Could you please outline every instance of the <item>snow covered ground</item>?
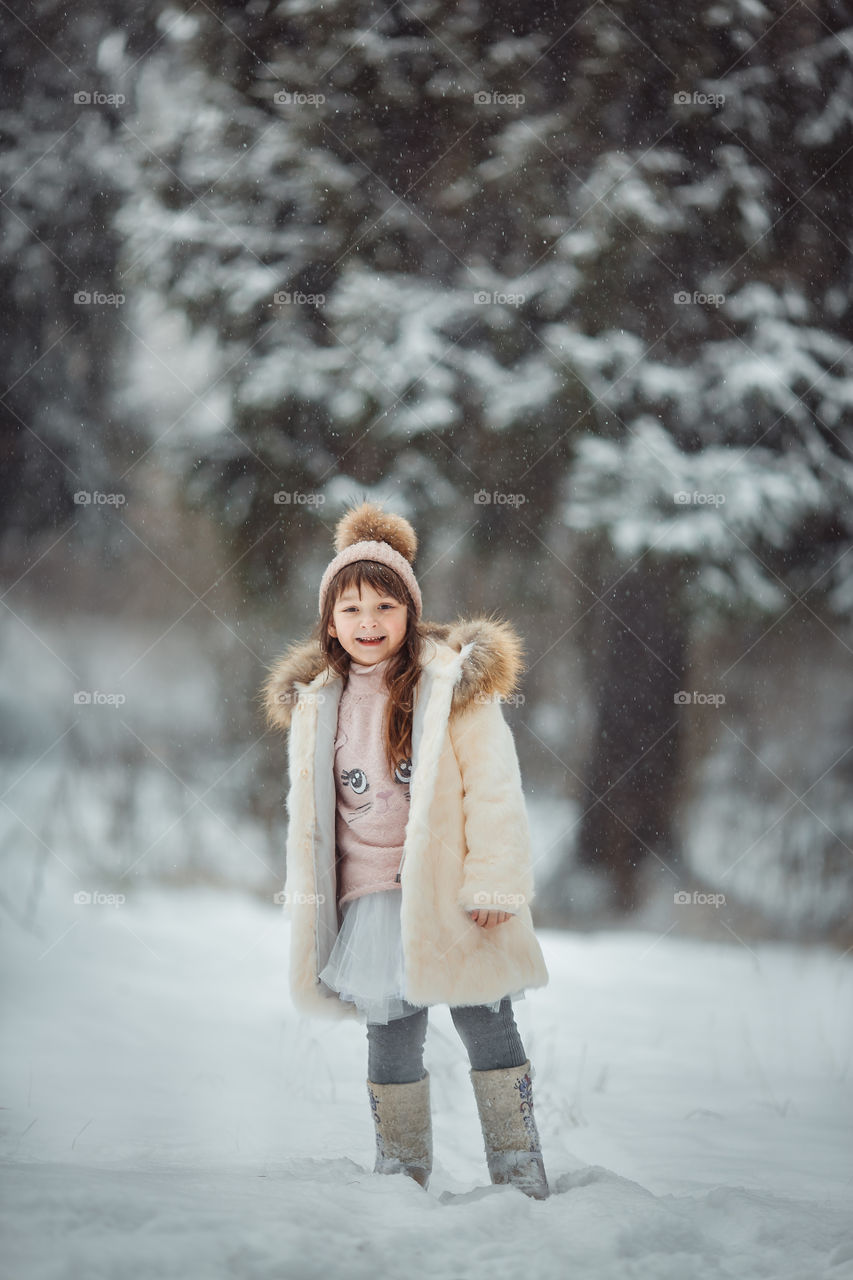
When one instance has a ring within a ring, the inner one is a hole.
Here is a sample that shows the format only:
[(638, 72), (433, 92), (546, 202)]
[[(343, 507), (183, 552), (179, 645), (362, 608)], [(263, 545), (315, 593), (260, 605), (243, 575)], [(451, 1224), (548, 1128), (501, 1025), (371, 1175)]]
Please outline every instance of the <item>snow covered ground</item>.
[(511, 1187), (490, 1188), (464, 1052), (444, 1006), (432, 1011), (426, 1049), (433, 1093), (435, 1168), (427, 1193), (407, 1178), (372, 1175), (373, 1133), (367, 1098), (365, 1028), (304, 1018), (292, 1009), (286, 984), (288, 927), (278, 907), (214, 890), (134, 888), (123, 905), (75, 904), (74, 893), (102, 888), (51, 872), (28, 928), (21, 917), (28, 886), (10, 866), (3, 896), (19, 906), (5, 918), (2, 1083), (2, 1275), (18, 1280), (238, 1277), (243, 1280), (389, 1276), (665, 1280), (771, 1277), (775, 1280), (849, 1280), (853, 1275), (853, 1102), (853, 961), (829, 951), (763, 944), (746, 947), (635, 931), (574, 935), (540, 931), (552, 982), (516, 1004), (517, 1021), (534, 1068), (535, 1105), (553, 1196), (537, 1203)]

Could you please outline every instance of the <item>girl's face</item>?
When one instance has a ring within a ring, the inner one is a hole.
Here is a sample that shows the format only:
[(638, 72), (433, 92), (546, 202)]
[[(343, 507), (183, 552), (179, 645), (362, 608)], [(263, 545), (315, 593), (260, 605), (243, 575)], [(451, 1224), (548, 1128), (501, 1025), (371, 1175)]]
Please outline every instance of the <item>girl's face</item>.
[(364, 581), (360, 594), (356, 586), (350, 587), (338, 597), (333, 610), (333, 620), (329, 625), (329, 633), (337, 638), (348, 654), (356, 661), (364, 665), (372, 665), (397, 652), (404, 640), (407, 627), (407, 606), (390, 595), (381, 593)]

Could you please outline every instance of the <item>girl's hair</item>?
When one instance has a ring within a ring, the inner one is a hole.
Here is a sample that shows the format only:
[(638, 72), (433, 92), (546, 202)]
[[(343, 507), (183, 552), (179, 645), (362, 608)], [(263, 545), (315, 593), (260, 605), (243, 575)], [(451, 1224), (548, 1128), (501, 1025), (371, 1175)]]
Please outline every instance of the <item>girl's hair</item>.
[(328, 590), (319, 624), (319, 642), (330, 667), (346, 679), (352, 659), (337, 637), (328, 633), (335, 605), (342, 593), (354, 585), (359, 592), (364, 582), (381, 594), (388, 594), (407, 606), (407, 627), (402, 645), (390, 658), (385, 678), (389, 693), (384, 739), (386, 757), (392, 777), (400, 761), (410, 757), (412, 749), (412, 721), (415, 695), (420, 674), (420, 659), (424, 630), (416, 616), (411, 598), (401, 579), (393, 570), (378, 562), (364, 560), (345, 565), (333, 578)]

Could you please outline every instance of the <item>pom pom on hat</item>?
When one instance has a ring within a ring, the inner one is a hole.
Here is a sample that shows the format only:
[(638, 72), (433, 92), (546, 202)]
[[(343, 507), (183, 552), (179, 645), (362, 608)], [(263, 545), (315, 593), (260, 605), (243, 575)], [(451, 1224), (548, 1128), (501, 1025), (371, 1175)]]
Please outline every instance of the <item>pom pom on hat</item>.
[(417, 549), (417, 537), (410, 523), (402, 516), (386, 512), (375, 503), (365, 502), (348, 511), (340, 518), (336, 527), (334, 543), (337, 554), (324, 572), (319, 591), (319, 607), (322, 615), (325, 600), (332, 578), (344, 565), (363, 560), (381, 563), (395, 571), (406, 587), (413, 601), (416, 616), (420, 618), (422, 611), (422, 596), (411, 566)]
[(337, 523), (334, 543), (336, 552), (341, 552), (354, 543), (364, 541), (378, 541), (387, 543), (411, 564), (414, 560), (417, 549), (417, 537), (411, 525), (404, 517), (391, 513), (386, 513), (375, 503), (365, 502), (344, 514)]

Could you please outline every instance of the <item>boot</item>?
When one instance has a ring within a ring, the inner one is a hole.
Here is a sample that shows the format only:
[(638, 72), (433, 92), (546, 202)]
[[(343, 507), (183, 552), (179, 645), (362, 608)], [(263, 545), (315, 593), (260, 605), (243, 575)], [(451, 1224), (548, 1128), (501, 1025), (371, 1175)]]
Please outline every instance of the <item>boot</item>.
[(416, 1082), (382, 1084), (366, 1080), (376, 1131), (376, 1159), (374, 1172), (383, 1173), (404, 1172), (426, 1189), (432, 1168), (432, 1138), (429, 1078), (428, 1072)]
[(488, 1169), (493, 1184), (514, 1184), (532, 1198), (545, 1199), (550, 1195), (541, 1152), (540, 1141), (534, 1117), (530, 1063), (527, 1059), (521, 1066), (484, 1071), (470, 1070), (483, 1133)]

